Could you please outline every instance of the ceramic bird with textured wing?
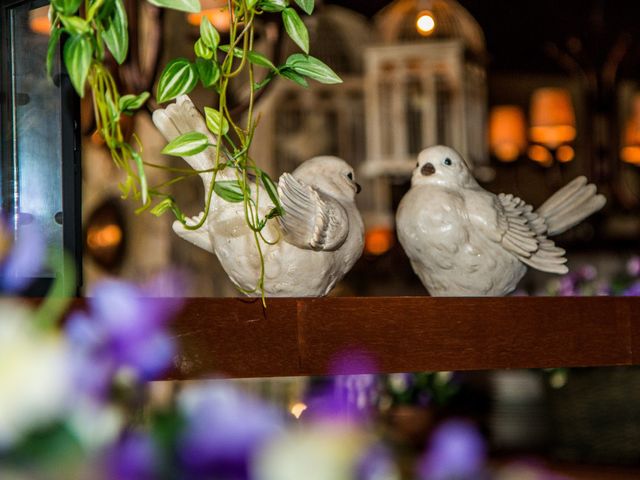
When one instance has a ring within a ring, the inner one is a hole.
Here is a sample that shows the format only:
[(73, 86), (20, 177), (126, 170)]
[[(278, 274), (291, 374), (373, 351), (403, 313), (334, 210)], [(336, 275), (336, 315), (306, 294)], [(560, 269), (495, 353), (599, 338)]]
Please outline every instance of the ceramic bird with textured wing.
[[(355, 202), (355, 196), (360, 188), (354, 179), (354, 171), (346, 162), (336, 157), (316, 157), (305, 162), (292, 173), (283, 173), (278, 182), (279, 197), (285, 213), (275, 221), (269, 221), (262, 234), (271, 244), (262, 244), (265, 267), (264, 291), (267, 296), (320, 296), (328, 294), (333, 287), (352, 267), (362, 254), (364, 242), (364, 226)], [(216, 255), (230, 278), (238, 287), (246, 291), (253, 290), (260, 276), (260, 259), (255, 243), (254, 232), (245, 224), (244, 203), (231, 203), (219, 198), (213, 201), (204, 225), (196, 230), (188, 230), (177, 220), (172, 228), (182, 238)], [(156, 110), (153, 115), (154, 124), (169, 142), (187, 132), (200, 132), (208, 136), (211, 144), (215, 144), (215, 138), (207, 129), (204, 119), (187, 96), (181, 96), (175, 102), (164, 109)], [(202, 153), (183, 158), (195, 170), (206, 170), (214, 167), (215, 149), (211, 147)], [(274, 207), (261, 183), (259, 214), (263, 217)], [(216, 180), (235, 180), (235, 171), (229, 168), (218, 173)], [(212, 172), (200, 173), (205, 187), (205, 199), (210, 187)], [(188, 221), (192, 226), (201, 220), (203, 212)], [(251, 188), (254, 195), (256, 186), (255, 182)]]
[(541, 271), (559, 274), (567, 273), (565, 251), (557, 246), (548, 237), (564, 232), (603, 207), (607, 199), (597, 193), (594, 184), (587, 185), (586, 177), (578, 177), (553, 195), (537, 211), (519, 198), (509, 194), (495, 195), (483, 189), (473, 177), (467, 163), (457, 152), (447, 146), (435, 146), (421, 152), (413, 174), (411, 187), (400, 203), (396, 216), (398, 236), (415, 272), (432, 296), (503, 296), (513, 291), (529, 266)]

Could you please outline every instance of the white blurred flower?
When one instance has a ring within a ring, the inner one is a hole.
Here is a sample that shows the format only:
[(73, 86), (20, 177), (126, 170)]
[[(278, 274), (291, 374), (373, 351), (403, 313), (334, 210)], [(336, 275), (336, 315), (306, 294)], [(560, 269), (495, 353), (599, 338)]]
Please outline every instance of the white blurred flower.
[(8, 447), (34, 428), (45, 425), (59, 417), (66, 409), (70, 398), (71, 376), (65, 343), (62, 337), (36, 329), (32, 323), (31, 312), (27, 306), (14, 300), (0, 300), (0, 449)]

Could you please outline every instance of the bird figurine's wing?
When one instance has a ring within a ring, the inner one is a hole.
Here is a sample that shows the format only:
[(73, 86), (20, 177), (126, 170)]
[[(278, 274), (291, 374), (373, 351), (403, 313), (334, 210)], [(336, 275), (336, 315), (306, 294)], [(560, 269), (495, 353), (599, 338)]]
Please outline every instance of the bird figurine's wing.
[(533, 211), (533, 207), (527, 204), (521, 199), (510, 194), (500, 194), (496, 199), (495, 206), (497, 213), (497, 229), (500, 235), (500, 241), (503, 247), (519, 258), (522, 262), (532, 267), (545, 272), (563, 274), (568, 272), (566, 265), (565, 251), (555, 245), (555, 243), (547, 238), (547, 226), (543, 218)]
[(279, 179), (278, 190), (282, 206), (284, 210), (284, 215), (278, 218), (286, 242), (301, 248), (318, 251), (332, 251), (338, 249), (346, 240), (349, 230), (349, 223), (348, 214), (338, 201), (325, 195), (296, 179), (291, 174), (285, 173)]

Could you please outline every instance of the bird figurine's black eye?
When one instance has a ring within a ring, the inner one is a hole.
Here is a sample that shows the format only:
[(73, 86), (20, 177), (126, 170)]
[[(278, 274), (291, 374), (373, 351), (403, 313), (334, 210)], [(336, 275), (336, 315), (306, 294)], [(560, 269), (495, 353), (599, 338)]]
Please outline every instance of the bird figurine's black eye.
[(449, 166), (453, 165), (452, 164), (452, 160), (450, 158), (446, 158), (444, 161), (444, 165)]
[(353, 180), (353, 173), (351, 172), (349, 173), (348, 173), (347, 177), (351, 180)]

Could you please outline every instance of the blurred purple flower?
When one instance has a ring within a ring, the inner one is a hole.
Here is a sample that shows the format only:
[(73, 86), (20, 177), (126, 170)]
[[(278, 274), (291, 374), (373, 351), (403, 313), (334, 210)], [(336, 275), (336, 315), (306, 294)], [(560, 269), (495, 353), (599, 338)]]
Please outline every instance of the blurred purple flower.
[(623, 292), (623, 296), (640, 296), (640, 281), (634, 283)]
[(372, 408), (378, 401), (380, 394), (380, 385), (377, 376), (371, 373), (376, 371), (375, 364), (368, 355), (360, 352), (350, 352), (336, 357), (329, 368), (331, 375), (319, 388), (312, 389), (305, 400), (308, 407), (303, 416), (304, 420), (321, 421), (351, 421), (360, 422), (365, 421), (369, 418)]
[(627, 263), (627, 273), (633, 277), (640, 277), (640, 257), (638, 256), (633, 256)]
[(577, 287), (578, 281), (578, 275), (572, 272), (564, 276), (559, 279), (559, 287), (558, 296), (575, 296), (579, 295)]
[(399, 478), (395, 462), (391, 454), (387, 448), (380, 444), (375, 444), (366, 450), (356, 465), (355, 480), (389, 480)]
[(162, 298), (150, 299), (150, 292), (127, 283), (110, 280), (97, 284), (88, 300), (89, 312), (73, 312), (66, 325), (66, 333), (73, 347), (73, 353), (78, 360), (77, 378), (81, 388), (88, 393), (99, 396), (105, 393), (115, 374), (124, 369), (133, 374), (137, 380), (143, 381), (152, 380), (170, 366), (175, 352), (175, 345), (165, 328), (168, 321), (176, 312), (181, 303), (178, 299)]
[(0, 291), (8, 293), (16, 293), (25, 289), (40, 272), (45, 259), (46, 249), (45, 241), (41, 231), (34, 225), (27, 226), (19, 229), (18, 240), (12, 244), (11, 233), (4, 220), (0, 220)]
[(579, 280), (584, 281), (592, 281), (596, 278), (598, 273), (596, 268), (592, 265), (583, 265), (578, 269), (577, 274)]
[(260, 448), (271, 438), (282, 431), (281, 417), (275, 410), (236, 390), (224, 381), (217, 381), (206, 385), (200, 385), (183, 391), (179, 399), (179, 407), (185, 417), (186, 427), (178, 439), (178, 456), (184, 471), (189, 479), (212, 478), (230, 480), (249, 480), (250, 466)]
[(477, 429), (470, 423), (459, 420), (451, 420), (440, 425), (432, 435), (429, 448), (419, 466), (419, 479), (424, 480), (475, 479), (480, 478), (486, 461), (486, 449), (484, 441)]
[(108, 473), (108, 478), (114, 480), (153, 480), (158, 478), (158, 466), (160, 465), (159, 456), (153, 441), (147, 434), (136, 432), (128, 433), (109, 449), (105, 456), (106, 469)]

